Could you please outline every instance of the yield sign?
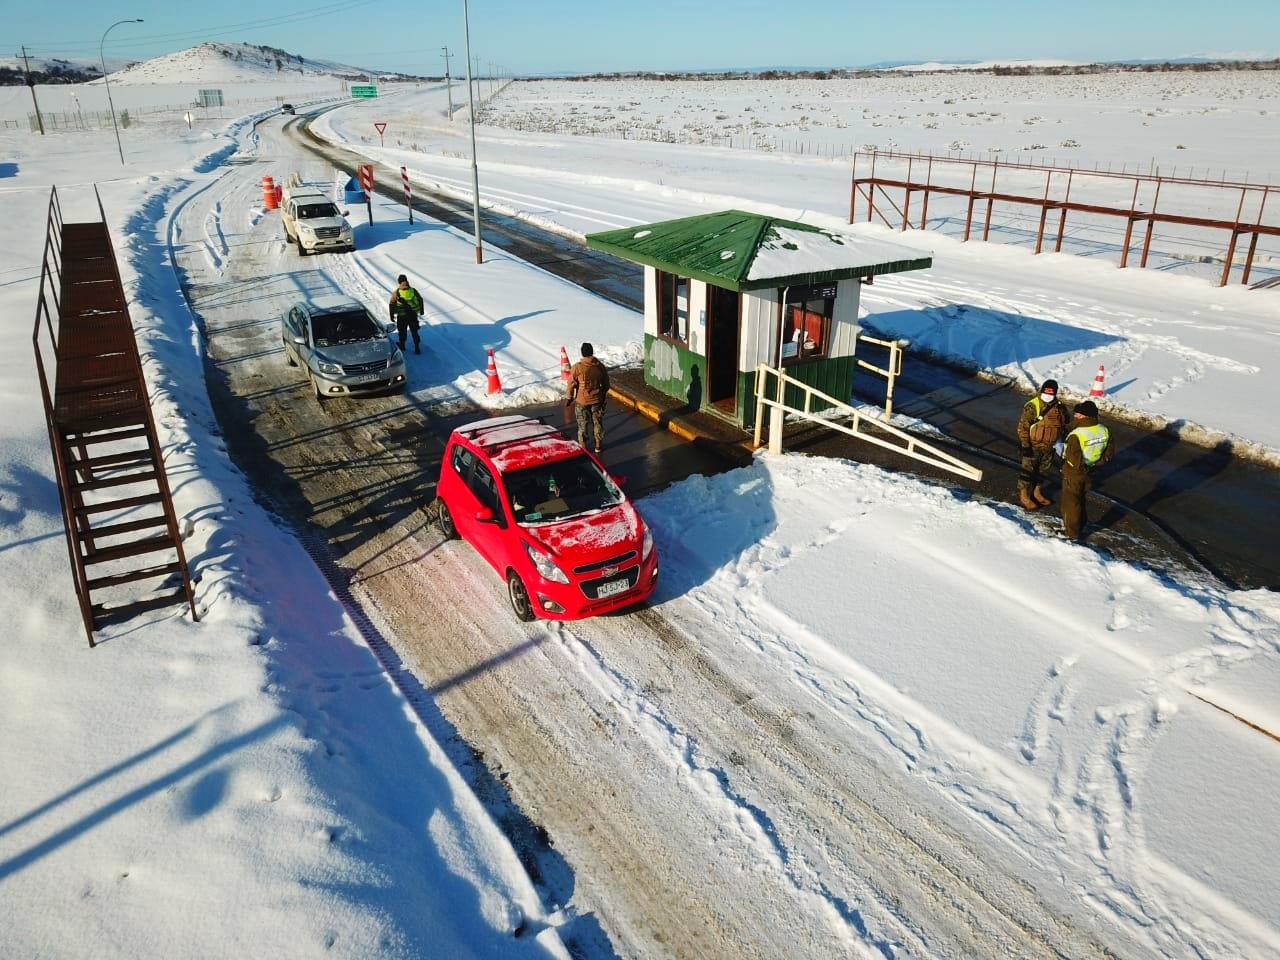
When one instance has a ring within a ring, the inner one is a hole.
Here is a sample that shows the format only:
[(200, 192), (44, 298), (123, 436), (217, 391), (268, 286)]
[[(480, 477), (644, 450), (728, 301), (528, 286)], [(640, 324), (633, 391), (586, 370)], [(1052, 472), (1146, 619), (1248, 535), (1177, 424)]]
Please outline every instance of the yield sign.
[(386, 122), (376, 122), (373, 124), (378, 132), (381, 136), (384, 132), (387, 124)]

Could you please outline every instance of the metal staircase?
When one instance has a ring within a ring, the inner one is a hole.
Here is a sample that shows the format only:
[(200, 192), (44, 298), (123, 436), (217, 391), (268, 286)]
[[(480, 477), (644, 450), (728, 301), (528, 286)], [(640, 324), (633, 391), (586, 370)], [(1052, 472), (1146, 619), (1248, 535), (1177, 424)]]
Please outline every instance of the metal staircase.
[(33, 343), (77, 597), (90, 647), (95, 646), (95, 630), (140, 612), (185, 601), (197, 620), (194, 597), (126, 301), (101, 202), (94, 187), (100, 221), (65, 223), (56, 187), (51, 192)]

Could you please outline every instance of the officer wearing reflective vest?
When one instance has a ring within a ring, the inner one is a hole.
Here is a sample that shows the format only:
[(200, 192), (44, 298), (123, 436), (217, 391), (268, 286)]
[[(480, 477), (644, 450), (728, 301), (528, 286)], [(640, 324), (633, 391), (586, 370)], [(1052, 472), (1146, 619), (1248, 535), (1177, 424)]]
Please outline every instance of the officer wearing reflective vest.
[(1063, 449), (1061, 511), (1065, 536), (1071, 540), (1082, 541), (1084, 528), (1087, 522), (1086, 499), (1092, 485), (1090, 473), (1111, 460), (1113, 449), (1110, 431), (1098, 422), (1098, 408), (1092, 400), (1086, 400), (1076, 406)]
[(420, 354), (420, 318), (424, 312), (424, 304), (420, 294), (409, 283), (406, 275), (402, 274), (398, 276), (398, 285), (391, 295), (389, 303), (390, 319), (397, 325), (398, 345), (402, 352), (406, 346), (407, 334), (411, 333), (414, 345), (414, 352)]

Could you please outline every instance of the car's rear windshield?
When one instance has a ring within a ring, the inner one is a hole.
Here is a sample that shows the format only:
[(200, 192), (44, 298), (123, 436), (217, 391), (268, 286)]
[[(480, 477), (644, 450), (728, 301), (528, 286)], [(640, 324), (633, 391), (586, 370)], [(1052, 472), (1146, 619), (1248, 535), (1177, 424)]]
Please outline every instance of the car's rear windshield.
[(367, 311), (360, 310), (337, 313), (320, 314), (312, 318), (312, 333), (315, 345), (321, 347), (345, 343), (364, 341), (383, 336), (382, 332)]
[(541, 523), (606, 509), (622, 501), (622, 493), (589, 457), (584, 455), (506, 473), (503, 480), (516, 523)]
[(298, 212), (298, 219), (308, 219), (328, 218), (340, 216), (334, 204), (329, 202), (319, 203), (300, 205)]

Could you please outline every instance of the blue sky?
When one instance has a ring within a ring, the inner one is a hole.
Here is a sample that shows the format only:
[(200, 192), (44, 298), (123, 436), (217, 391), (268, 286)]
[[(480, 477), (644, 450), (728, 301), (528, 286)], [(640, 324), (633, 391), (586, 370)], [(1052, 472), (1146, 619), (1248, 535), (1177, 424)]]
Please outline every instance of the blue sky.
[[(699, 69), (775, 66), (854, 66), (887, 60), (1053, 58), (1083, 61), (1211, 55), (1279, 56), (1272, 0), (1241, 0), (1218, 8), (1189, 0), (1076, 0), (1062, 4), (1023, 0), (735, 0), (470, 0), (472, 51), (484, 64), (498, 63), (517, 73)], [(5, 31), (16, 52), (21, 43), (39, 56), (96, 57), (103, 30), (116, 20), (141, 16), (146, 22), (116, 27), (107, 43), (108, 56), (145, 59), (210, 40), (267, 44), (312, 58), (339, 60), (374, 70), (440, 73), (440, 47), (463, 48), (462, 0), (314, 0), (309, 5), (299, 0), (221, 0), (217, 3), (175, 3), (171, 0), (46, 0), (6, 6)]]

